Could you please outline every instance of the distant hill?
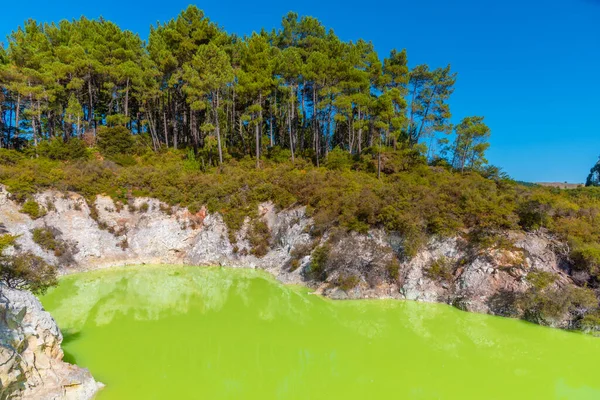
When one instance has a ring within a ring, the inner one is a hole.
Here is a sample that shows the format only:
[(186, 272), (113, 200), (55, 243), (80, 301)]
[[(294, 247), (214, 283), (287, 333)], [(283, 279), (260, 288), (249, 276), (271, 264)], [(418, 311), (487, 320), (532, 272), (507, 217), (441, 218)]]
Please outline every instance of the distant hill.
[(585, 186), (584, 183), (577, 183), (557, 182), (537, 182), (536, 184), (541, 186), (554, 187), (564, 189), (574, 189), (576, 188)]

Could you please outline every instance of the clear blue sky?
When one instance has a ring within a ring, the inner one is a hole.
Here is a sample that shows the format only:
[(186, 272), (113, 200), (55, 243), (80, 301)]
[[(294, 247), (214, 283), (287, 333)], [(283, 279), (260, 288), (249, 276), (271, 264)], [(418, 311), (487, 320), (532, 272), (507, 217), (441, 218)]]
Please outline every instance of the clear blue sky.
[[(471, 115), (484, 115), (492, 131), (489, 161), (501, 167), (516, 179), (530, 181), (557, 181), (582, 182), (600, 153), (600, 0), (396, 0), (364, 1), (312, 0), (290, 3), (268, 0), (258, 2), (232, 0), (195, 3), (214, 21), (231, 33), (247, 34), (262, 27), (269, 29), (278, 27), (282, 16), (289, 11), (316, 17), (345, 40), (365, 39), (373, 42), (380, 55), (387, 55), (392, 48), (407, 48), (410, 64), (427, 63), (434, 67), (450, 64), (459, 75), (451, 105), (454, 120)], [(86, 16), (90, 18), (101, 16), (146, 37), (151, 23), (172, 19), (190, 3), (185, 0), (107, 0), (92, 2), (69, 0), (30, 0), (23, 3), (9, 1), (0, 14), (0, 35), (2, 39), (28, 18), (49, 22)]]

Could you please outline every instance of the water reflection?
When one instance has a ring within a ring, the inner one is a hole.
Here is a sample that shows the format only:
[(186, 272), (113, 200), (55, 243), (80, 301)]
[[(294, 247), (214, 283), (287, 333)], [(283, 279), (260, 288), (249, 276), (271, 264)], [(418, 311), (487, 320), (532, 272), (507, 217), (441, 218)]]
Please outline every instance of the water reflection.
[[(208, 268), (153, 266), (94, 272), (64, 278), (59, 287), (44, 298), (44, 303), (64, 329), (82, 334), (66, 344), (68, 351), (110, 386), (101, 398), (176, 398), (303, 398), (451, 398), (479, 399), (532, 398), (600, 398), (600, 386), (594, 374), (600, 343), (597, 339), (539, 327), (517, 321), (467, 313), (442, 305), (388, 300), (335, 302), (308, 294), (305, 289), (283, 286), (259, 271)], [(150, 389), (139, 382), (154, 382)]]

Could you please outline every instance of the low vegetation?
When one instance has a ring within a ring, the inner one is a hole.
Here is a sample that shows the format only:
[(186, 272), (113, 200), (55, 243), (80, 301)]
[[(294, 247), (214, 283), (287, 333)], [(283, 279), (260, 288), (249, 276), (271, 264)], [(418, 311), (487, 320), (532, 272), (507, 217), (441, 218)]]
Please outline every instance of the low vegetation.
[(251, 247), (250, 253), (258, 257), (263, 257), (269, 251), (270, 245), (271, 233), (269, 228), (265, 222), (259, 219), (256, 219), (251, 223), (248, 239), (250, 243)]
[(35, 294), (41, 294), (45, 293), (47, 289), (57, 284), (57, 272), (56, 267), (48, 264), (42, 259), (30, 253), (25, 253), (10, 256), (3, 253), (9, 247), (15, 245), (16, 237), (8, 235), (0, 235), (0, 282), (6, 286), (13, 289), (28, 290)]
[(308, 273), (313, 279), (322, 280), (326, 279), (326, 267), (327, 261), (329, 254), (330, 246), (326, 244), (315, 248), (311, 256), (309, 269)]
[(556, 285), (557, 275), (543, 271), (535, 271), (528, 274), (527, 279), (533, 286), (517, 300), (517, 304), (525, 311), (524, 317), (533, 322), (544, 324), (552, 325), (554, 321), (560, 321), (563, 316), (567, 313), (573, 315), (577, 325), (582, 323), (585, 325), (591, 323), (590, 318), (584, 321), (578, 322), (592, 311), (598, 309), (598, 300), (593, 290), (585, 287), (576, 287), (569, 285)]
[[(317, 167), (303, 158), (280, 162), (264, 158), (261, 169), (256, 169), (251, 158), (232, 159), (220, 167), (208, 168), (204, 171), (181, 168), (188, 158), (185, 151), (166, 150), (158, 153), (149, 150), (135, 156), (133, 165), (121, 166), (109, 160), (93, 157), (87, 160), (56, 161), (42, 157), (28, 158), (13, 150), (1, 149), (0, 154), (0, 181), (17, 200), (22, 202), (22, 211), (35, 219), (43, 216), (46, 209), (31, 198), (34, 193), (50, 188), (81, 193), (92, 203), (97, 194), (106, 193), (121, 203), (127, 203), (128, 195), (156, 197), (170, 206), (188, 206), (193, 213), (205, 204), (210, 212), (219, 212), (233, 232), (240, 229), (246, 216), (254, 219), (259, 202), (272, 201), (281, 209), (295, 204), (304, 205), (315, 223), (312, 234), (316, 235), (332, 227), (363, 232), (375, 226), (402, 233), (407, 257), (413, 255), (430, 235), (451, 236), (465, 232), (486, 234), (511, 229), (533, 230), (544, 229), (568, 243), (574, 269), (586, 273), (591, 284), (597, 281), (600, 271), (600, 218), (600, 188), (582, 188), (567, 190), (544, 187), (527, 187), (496, 175), (488, 176), (486, 170), (455, 172), (450, 168), (432, 165), (417, 151), (388, 149), (384, 153), (386, 159), (395, 159), (399, 165), (411, 165), (410, 169), (394, 168), (377, 178), (375, 157), (369, 156), (346, 156), (352, 163), (347, 169)], [(250, 235), (257, 252), (263, 252), (265, 234), (259, 225), (253, 225)], [(141, 205), (141, 211), (147, 211), (146, 205)]]
[(20, 211), (28, 215), (32, 218), (35, 219), (39, 218), (45, 214), (45, 212), (41, 206), (34, 200), (30, 199), (25, 202), (22, 207)]
[(441, 257), (434, 260), (426, 267), (424, 272), (430, 279), (438, 281), (447, 282), (451, 282), (453, 278), (453, 266), (450, 260), (445, 257)]

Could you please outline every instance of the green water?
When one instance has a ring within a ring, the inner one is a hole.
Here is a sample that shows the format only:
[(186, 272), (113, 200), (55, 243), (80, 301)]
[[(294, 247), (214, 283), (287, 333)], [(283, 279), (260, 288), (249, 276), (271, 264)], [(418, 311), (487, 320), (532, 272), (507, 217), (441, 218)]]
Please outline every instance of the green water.
[(334, 302), (308, 293), (305, 289), (280, 285), (264, 273), (250, 270), (160, 266), (108, 270), (68, 276), (41, 300), (65, 333), (66, 359), (90, 369), (94, 376), (108, 386), (98, 395), (98, 400), (121, 399), (519, 399), (600, 399), (600, 383), (597, 366), (600, 359), (600, 339), (536, 326), (518, 321), (462, 312), (444, 305), (385, 300)]

